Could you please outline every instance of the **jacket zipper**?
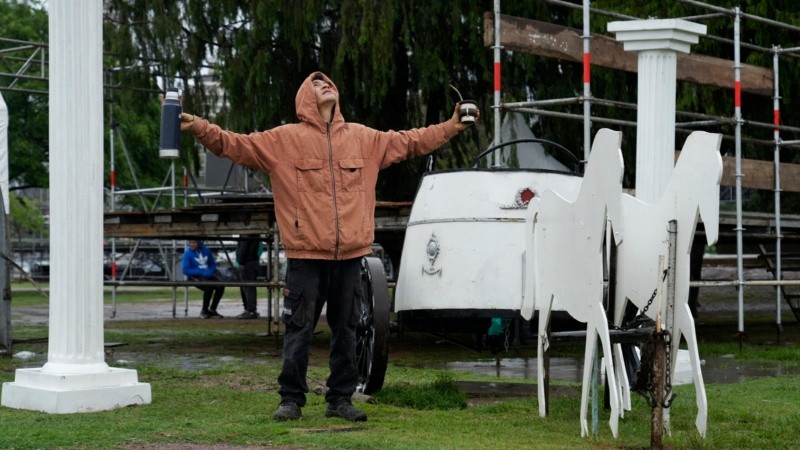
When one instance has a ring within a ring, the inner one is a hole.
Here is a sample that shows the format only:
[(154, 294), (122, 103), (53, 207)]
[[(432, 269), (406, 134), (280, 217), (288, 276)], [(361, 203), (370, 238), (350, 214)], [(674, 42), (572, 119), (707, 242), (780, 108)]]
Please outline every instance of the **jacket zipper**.
[(338, 260), (339, 240), (340, 237), (339, 232), (339, 224), (337, 200), (335, 179), (335, 175), (333, 165), (333, 161), (332, 146), (330, 130), (330, 125), (329, 121), (326, 125), (326, 132), (329, 155), (329, 165), (331, 177), (335, 225), (335, 237), (334, 260)]

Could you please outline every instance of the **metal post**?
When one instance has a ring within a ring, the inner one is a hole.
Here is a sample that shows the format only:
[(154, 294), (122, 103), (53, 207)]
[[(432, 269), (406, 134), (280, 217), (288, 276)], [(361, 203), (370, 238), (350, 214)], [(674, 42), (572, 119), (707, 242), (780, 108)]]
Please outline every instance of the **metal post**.
[[(175, 159), (171, 160), (170, 172), (171, 182), (170, 180), (171, 190), (171, 206), (174, 211), (176, 208), (176, 193), (175, 170)], [(177, 275), (176, 266), (177, 260), (176, 256), (177, 252), (177, 240), (173, 239), (172, 242), (172, 251), (170, 255), (171, 277), (173, 281), (177, 279)], [(177, 300), (177, 286), (172, 286), (172, 317), (176, 318)]]
[[(0, 258), (0, 288), (1, 292), (0, 305), (0, 356), (12, 356), (11, 320), (11, 300), (10, 275), (8, 263), (4, 258)], [(0, 198), (0, 254), (9, 255), (8, 217), (5, 210), (5, 199)], [(4, 193), (0, 193), (1, 198)]]
[(583, 105), (584, 113), (584, 161), (588, 161), (591, 145), (591, 90), (590, 71), (591, 67), (590, 48), (590, 0), (583, 0), (583, 91), (584, 101)]
[[(775, 185), (774, 189), (775, 235), (775, 272), (774, 277), (776, 281), (782, 279), (782, 248), (781, 197), (780, 162), (780, 130), (778, 127), (780, 124), (780, 100), (779, 77), (779, 62), (780, 46), (773, 46), (773, 68), (774, 78), (773, 117), (775, 128), (773, 131), (773, 135), (775, 143), (774, 154), (774, 167)], [(776, 317), (777, 343), (781, 343), (782, 328), (781, 311), (782, 289), (780, 286), (776, 286)]]
[(741, 162), (741, 130), (742, 126), (741, 103), (741, 81), (740, 44), (740, 10), (737, 6), (735, 10), (734, 31), (734, 71), (735, 79), (734, 84), (735, 124), (735, 165), (736, 221), (737, 265), (738, 289), (738, 333), (741, 347), (744, 334), (744, 323), (743, 319), (744, 303), (744, 281), (743, 258), (743, 229), (742, 222), (742, 180), (743, 176)]
[[(109, 129), (109, 148), (110, 152), (109, 169), (110, 197), (110, 208), (111, 212), (115, 212), (116, 186), (115, 151), (115, 138), (113, 118), (113, 107), (109, 107), (111, 122)], [(116, 238), (111, 237), (111, 259), (110, 263), (111, 277), (111, 281), (116, 281), (117, 272), (116, 255)], [(116, 314), (117, 290), (117, 286), (113, 284), (111, 293), (112, 307), (111, 318), (115, 318)]]
[[(184, 165), (182, 185), (183, 187), (183, 206), (186, 207), (188, 206), (188, 174), (187, 169)], [(184, 287), (184, 309), (185, 317), (188, 316), (189, 288), (188, 287)]]
[(666, 364), (670, 364), (666, 359), (666, 343), (664, 337), (664, 331), (661, 327), (661, 323), (657, 321), (654, 338), (653, 355), (653, 367), (652, 371), (653, 383), (653, 409), (651, 419), (651, 448), (658, 449), (662, 448), (663, 429), (664, 419), (664, 410), (663, 406), (664, 398), (664, 376)]
[[(592, 407), (591, 411), (592, 415), (592, 434), (596, 437), (599, 433), (599, 387), (601, 375), (600, 374), (600, 367), (599, 344), (596, 339), (594, 350), (594, 356), (592, 362), (592, 373), (590, 390), (591, 394), (591, 401)], [(616, 393), (612, 393), (609, 395), (616, 395)], [(588, 335), (586, 339), (590, 339)]]
[[(501, 96), (501, 58), (500, 31), (500, 0), (494, 0), (494, 34), (495, 42), (493, 47), (494, 52), (494, 134), (493, 145), (498, 145), (501, 141), (501, 112), (500, 108)], [(495, 152), (493, 157), (494, 161), (491, 165), (495, 166), (499, 164), (499, 152)]]
[[(584, 115), (583, 120), (584, 152), (583, 160), (584, 164), (588, 161), (591, 147), (591, 101), (590, 78), (590, 0), (583, 0), (582, 10), (583, 14), (583, 34), (582, 38), (583, 48), (583, 94), (584, 98), (583, 107), (583, 111)], [(595, 354), (593, 360), (593, 372), (591, 388), (592, 418), (592, 432), (596, 437), (599, 433), (599, 405), (598, 394), (600, 379), (600, 359), (597, 343), (594, 348)], [(610, 243), (609, 239), (610, 231), (607, 226), (606, 233), (606, 243)]]
[(677, 235), (677, 220), (671, 220), (668, 225), (668, 254), (666, 304), (664, 322), (666, 330), (674, 330), (675, 313), (674, 309), (675, 299), (676, 261)]
[[(278, 226), (276, 220), (272, 224), (272, 233), (273, 237), (272, 241), (273, 249), (273, 272), (272, 281), (275, 288), (270, 289), (270, 297), (268, 313), (268, 334), (270, 334), (273, 320), (276, 326), (275, 337), (276, 351), (280, 350), (279, 341), (278, 337), (280, 320), (274, 317), (274, 311), (280, 311), (278, 304), (281, 300), (281, 290), (277, 288), (280, 277), (280, 259), (279, 255), (280, 247), (280, 238)], [(273, 309), (273, 293), (275, 305)]]

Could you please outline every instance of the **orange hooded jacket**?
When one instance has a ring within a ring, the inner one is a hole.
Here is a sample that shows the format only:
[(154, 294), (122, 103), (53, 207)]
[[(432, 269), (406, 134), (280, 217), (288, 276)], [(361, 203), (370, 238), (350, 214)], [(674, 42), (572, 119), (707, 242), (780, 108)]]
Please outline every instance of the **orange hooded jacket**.
[(316, 71), (304, 80), (296, 96), (296, 113), (300, 122), (246, 135), (227, 131), (198, 117), (193, 123), (192, 132), (197, 140), (216, 155), (228, 158), (235, 163), (265, 171), (270, 175), (279, 230), (287, 257), (292, 258), (335, 260), (355, 258), (371, 253), (374, 231), (375, 189), (379, 170), (410, 157), (430, 153), (457, 134), (455, 126), (449, 122), (411, 130), (382, 132), (359, 124), (345, 122), (337, 102), (331, 123), (326, 123), (319, 112), (312, 80), (320, 74), (338, 94), (338, 89), (328, 77)]

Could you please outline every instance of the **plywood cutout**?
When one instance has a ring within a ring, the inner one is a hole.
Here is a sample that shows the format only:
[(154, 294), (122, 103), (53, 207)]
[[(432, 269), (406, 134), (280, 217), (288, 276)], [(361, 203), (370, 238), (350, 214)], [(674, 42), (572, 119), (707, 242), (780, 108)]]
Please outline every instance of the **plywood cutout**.
[[(700, 435), (705, 436), (707, 425), (707, 400), (701, 370), (694, 322), (688, 305), (690, 276), (690, 252), (698, 221), (702, 219), (708, 244), (717, 243), (719, 221), (719, 185), (723, 167), (719, 151), (721, 135), (697, 131), (688, 137), (661, 200), (654, 206), (624, 194), (621, 202), (623, 226), (626, 231), (625, 240), (617, 249), (617, 268), (614, 324), (620, 326), (627, 298), (640, 309), (644, 308), (662, 276), (658, 269), (659, 257), (668, 258), (668, 225), (671, 220), (677, 220), (674, 307), (674, 326), (671, 330), (669, 322), (664, 324), (671, 337), (673, 348), (671, 355), (671, 373), (676, 373), (677, 348), (682, 336), (687, 342), (698, 411), (695, 423)], [(654, 320), (659, 310), (654, 304), (645, 313)], [(666, 303), (660, 310), (662, 317), (666, 317)]]
[[(522, 316), (531, 319), (534, 309), (539, 311), (539, 337), (538, 341), (539, 407), (541, 416), (545, 415), (545, 404), (542, 359), (551, 309), (556, 305), (577, 320), (587, 324), (580, 418), (582, 436), (588, 435), (587, 410), (592, 364), (599, 337), (603, 350), (606, 372), (611, 392), (618, 392), (613, 368), (608, 323), (603, 306), (603, 254), (607, 221), (619, 223), (619, 205), (624, 167), (620, 149), (621, 133), (602, 128), (596, 135), (578, 195), (574, 202), (568, 201), (552, 190), (548, 190), (529, 204), (526, 220), (526, 275), (525, 292), (521, 309)], [(619, 400), (616, 395), (612, 395), (609, 423), (614, 437), (618, 435)], [(617, 242), (622, 228), (614, 226)]]

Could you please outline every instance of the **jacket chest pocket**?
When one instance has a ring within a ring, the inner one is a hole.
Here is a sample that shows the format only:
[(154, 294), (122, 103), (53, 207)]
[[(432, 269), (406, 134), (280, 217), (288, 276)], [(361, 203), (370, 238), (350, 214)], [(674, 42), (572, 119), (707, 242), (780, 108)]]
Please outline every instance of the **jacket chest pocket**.
[(341, 159), (339, 161), (342, 183), (345, 191), (365, 191), (364, 172), (364, 159)]
[(302, 159), (295, 161), (295, 165), (297, 178), (297, 188), (298, 192), (320, 192), (324, 190), (324, 175), (323, 171), (324, 163), (323, 159)]

